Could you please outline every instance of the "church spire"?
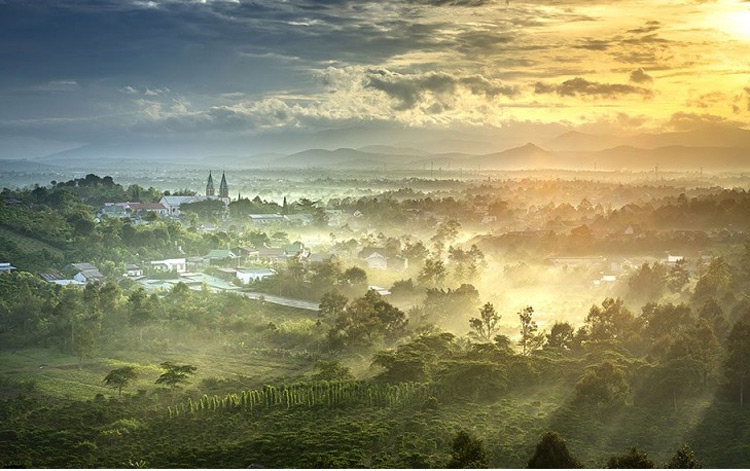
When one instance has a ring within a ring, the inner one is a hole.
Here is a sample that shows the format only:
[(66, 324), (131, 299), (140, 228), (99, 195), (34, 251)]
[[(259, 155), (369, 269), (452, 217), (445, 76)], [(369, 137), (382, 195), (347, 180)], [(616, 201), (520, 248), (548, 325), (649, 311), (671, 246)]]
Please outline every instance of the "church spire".
[(213, 180), (211, 171), (209, 171), (209, 174), (207, 182), (206, 191), (206, 196), (214, 196), (215, 193)]
[(221, 198), (229, 198), (229, 191), (228, 186), (224, 172), (222, 172), (222, 176), (220, 184), (219, 193)]

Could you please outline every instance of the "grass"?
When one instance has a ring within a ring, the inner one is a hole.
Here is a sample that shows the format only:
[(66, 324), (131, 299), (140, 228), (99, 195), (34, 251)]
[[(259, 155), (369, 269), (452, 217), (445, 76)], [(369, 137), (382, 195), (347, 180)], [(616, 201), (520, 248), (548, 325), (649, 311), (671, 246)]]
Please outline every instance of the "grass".
[(63, 256), (63, 251), (44, 242), (28, 236), (20, 234), (0, 225), (0, 238), (5, 238), (14, 242), (19, 248), (21, 250), (28, 253), (39, 251), (45, 249), (51, 253), (61, 257)]
[(0, 376), (20, 382), (32, 380), (39, 391), (54, 397), (84, 400), (92, 399), (96, 394), (116, 395), (116, 391), (103, 385), (103, 379), (112, 369), (128, 366), (134, 366), (139, 377), (122, 392), (132, 393), (140, 389), (152, 391), (163, 387), (153, 384), (162, 371), (158, 364), (168, 360), (180, 363), (189, 363), (199, 368), (186, 388), (193, 388), (206, 379), (233, 379), (242, 376), (259, 385), (277, 380), (281, 375), (288, 376), (303, 373), (308, 366), (260, 354), (229, 354), (212, 351), (194, 351), (172, 352), (168, 354), (152, 354), (141, 352), (116, 352), (95, 359), (85, 360), (81, 369), (77, 357), (57, 351), (39, 348), (11, 351), (0, 351)]

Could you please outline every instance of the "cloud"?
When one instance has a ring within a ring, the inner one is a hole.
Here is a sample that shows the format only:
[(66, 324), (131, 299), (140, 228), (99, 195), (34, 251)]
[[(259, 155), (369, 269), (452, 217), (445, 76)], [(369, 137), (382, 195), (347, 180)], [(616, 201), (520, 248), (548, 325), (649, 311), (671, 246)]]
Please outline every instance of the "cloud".
[(451, 99), (460, 91), (464, 90), (474, 95), (492, 99), (500, 95), (511, 97), (518, 93), (518, 89), (498, 81), (493, 81), (479, 75), (458, 76), (446, 73), (404, 74), (395, 73), (386, 69), (369, 72), (366, 77), (366, 87), (384, 92), (390, 97), (397, 101), (396, 110), (404, 110), (412, 108), (426, 99), (428, 94), (432, 96), (435, 103), (439, 103), (443, 107), (448, 106), (447, 102)]
[(709, 126), (720, 126), (739, 125), (739, 123), (729, 120), (725, 117), (707, 113), (678, 112), (673, 114), (666, 123), (667, 128), (679, 131), (689, 131)]
[(535, 94), (546, 94), (555, 93), (561, 96), (568, 97), (586, 96), (591, 97), (613, 98), (624, 95), (636, 94), (648, 98), (653, 96), (653, 92), (646, 88), (625, 84), (617, 84), (603, 83), (590, 81), (580, 77), (564, 81), (560, 84), (550, 84), (541, 82), (537, 82), (534, 87)]
[(629, 80), (633, 83), (641, 84), (648, 83), (653, 83), (653, 77), (649, 75), (645, 72), (643, 68), (639, 68), (631, 71)]
[[(734, 97), (734, 101), (732, 107), (734, 113), (739, 114), (745, 112), (750, 112), (750, 87), (745, 87), (742, 92)], [(749, 2), (750, 0), (745, 0)]]

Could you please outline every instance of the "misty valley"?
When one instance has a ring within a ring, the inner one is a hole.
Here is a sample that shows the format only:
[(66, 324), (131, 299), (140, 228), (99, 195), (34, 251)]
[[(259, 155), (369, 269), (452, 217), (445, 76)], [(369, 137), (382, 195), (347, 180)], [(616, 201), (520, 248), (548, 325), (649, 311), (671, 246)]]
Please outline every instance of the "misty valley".
[(409, 170), (319, 168), (119, 169), (100, 175), (83, 170), (38, 168), (3, 172), (0, 211), (0, 465), (5, 467), (224, 468), (366, 468), (743, 467), (750, 457), (750, 406), (745, 406), (750, 370), (750, 176), (737, 172), (546, 170), (489, 171), (440, 168)]

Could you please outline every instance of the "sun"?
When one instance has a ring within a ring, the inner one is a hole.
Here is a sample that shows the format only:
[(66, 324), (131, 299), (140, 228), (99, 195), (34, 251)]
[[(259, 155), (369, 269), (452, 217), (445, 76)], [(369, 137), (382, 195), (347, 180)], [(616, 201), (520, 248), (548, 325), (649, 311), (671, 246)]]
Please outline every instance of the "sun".
[(735, 7), (728, 11), (724, 11), (716, 16), (714, 27), (718, 30), (738, 38), (750, 40), (750, 6), (735, 4)]

